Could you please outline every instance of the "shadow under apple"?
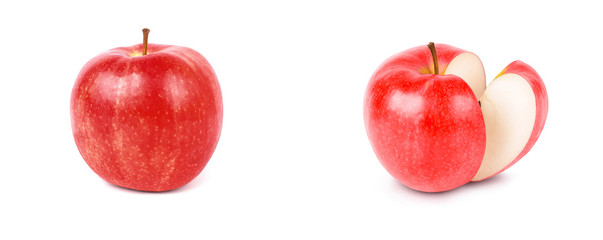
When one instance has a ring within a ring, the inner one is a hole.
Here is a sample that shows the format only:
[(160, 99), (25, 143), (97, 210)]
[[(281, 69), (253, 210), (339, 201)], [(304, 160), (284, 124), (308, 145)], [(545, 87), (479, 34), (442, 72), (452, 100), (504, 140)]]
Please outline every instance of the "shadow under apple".
[(499, 174), (493, 177), (477, 182), (470, 182), (459, 187), (451, 190), (440, 192), (424, 192), (415, 190), (408, 187), (396, 180), (392, 179), (393, 184), (395, 189), (402, 192), (406, 195), (424, 200), (425, 199), (436, 199), (445, 198), (465, 193), (465, 192), (470, 191), (480, 190), (488, 188), (494, 188), (499, 187), (509, 181), (509, 177), (504, 174)]

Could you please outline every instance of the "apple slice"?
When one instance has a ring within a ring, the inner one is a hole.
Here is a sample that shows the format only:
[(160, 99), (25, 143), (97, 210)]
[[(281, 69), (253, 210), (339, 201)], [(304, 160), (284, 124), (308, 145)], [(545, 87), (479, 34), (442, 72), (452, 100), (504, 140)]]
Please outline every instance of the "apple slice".
[(474, 93), (478, 100), (483, 94), (486, 87), (486, 79), (483, 65), (481, 61), (478, 56), (473, 53), (469, 52), (465, 52), (460, 54), (453, 59), (446, 67), (442, 75), (450, 74), (457, 75), (466, 82)]
[(486, 129), (486, 149), (483, 161), (477, 173), (471, 181), (480, 181), (496, 175), (513, 165), (530, 150), (540, 135), (545, 123), (548, 110), (548, 96), (543, 81), (533, 68), (520, 61), (514, 61), (505, 68), (488, 86), (480, 100), (483, 115)]

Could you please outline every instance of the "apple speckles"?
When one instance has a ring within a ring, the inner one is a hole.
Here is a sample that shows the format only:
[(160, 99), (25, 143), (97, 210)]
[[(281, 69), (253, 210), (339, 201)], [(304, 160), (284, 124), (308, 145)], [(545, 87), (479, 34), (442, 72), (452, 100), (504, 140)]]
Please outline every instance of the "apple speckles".
[(176, 158), (171, 158), (168, 162), (163, 164), (165, 167), (163, 168), (167, 169), (163, 171), (161, 175), (160, 184), (164, 184), (172, 177), (174, 172), (176, 168), (175, 167)]

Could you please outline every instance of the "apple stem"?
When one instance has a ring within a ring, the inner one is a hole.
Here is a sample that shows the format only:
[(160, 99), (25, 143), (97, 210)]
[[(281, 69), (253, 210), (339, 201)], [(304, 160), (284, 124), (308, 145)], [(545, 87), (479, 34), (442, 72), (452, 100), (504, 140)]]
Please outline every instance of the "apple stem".
[(142, 29), (143, 35), (143, 50), (142, 55), (147, 55), (148, 36), (150, 31), (148, 28), (144, 28)]
[(434, 42), (430, 42), (428, 45), (428, 47), (430, 50), (433, 58), (434, 66), (434, 73), (437, 75), (439, 75), (439, 67), (437, 57), (436, 50)]

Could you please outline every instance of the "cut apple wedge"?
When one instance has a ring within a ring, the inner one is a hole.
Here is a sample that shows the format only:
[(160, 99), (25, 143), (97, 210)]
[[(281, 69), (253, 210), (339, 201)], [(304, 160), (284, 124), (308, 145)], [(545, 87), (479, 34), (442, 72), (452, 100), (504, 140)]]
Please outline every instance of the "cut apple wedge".
[(486, 87), (486, 78), (482, 62), (481, 61), (478, 56), (473, 53), (469, 52), (465, 52), (460, 54), (453, 59), (446, 67), (443, 73), (444, 75), (449, 74), (457, 75), (466, 82), (474, 93), (478, 100), (483, 94)]
[(485, 156), (477, 173), (471, 181), (480, 181), (500, 173), (514, 164), (530, 150), (540, 135), (543, 128), (548, 110), (548, 96), (543, 81), (533, 68), (519, 60), (510, 64), (490, 83), (481, 97), (480, 101), (486, 129), (486, 147)]

